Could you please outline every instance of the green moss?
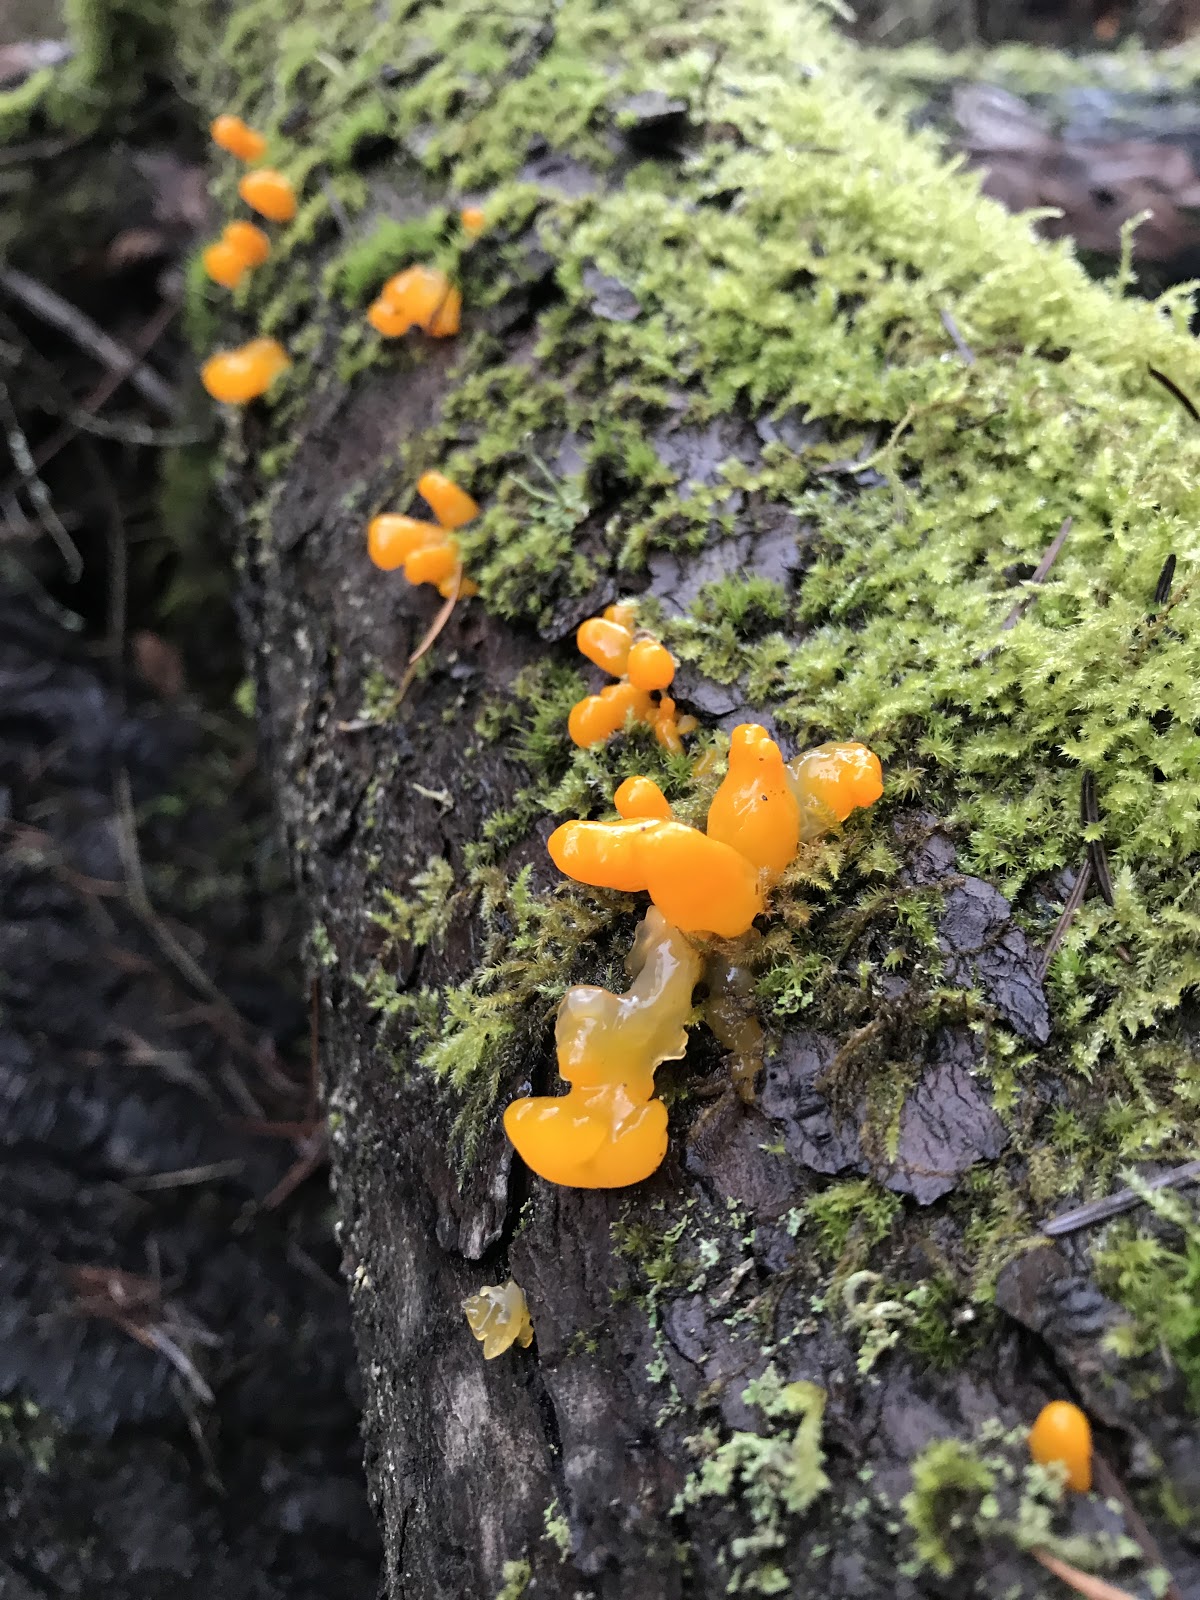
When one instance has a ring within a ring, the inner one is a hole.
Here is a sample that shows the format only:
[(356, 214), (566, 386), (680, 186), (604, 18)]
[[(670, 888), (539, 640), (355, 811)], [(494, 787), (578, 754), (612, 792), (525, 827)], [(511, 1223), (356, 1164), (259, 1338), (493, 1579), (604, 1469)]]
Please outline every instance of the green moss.
[(569, 1524), (559, 1505), (557, 1497), (545, 1508), (544, 1519), (544, 1537), (558, 1550), (560, 1561), (565, 1562), (570, 1554), (571, 1544)]
[(496, 1600), (520, 1600), (525, 1594), (532, 1577), (532, 1567), (527, 1559), (505, 1561), (502, 1572), (503, 1586), (496, 1596)]
[(956, 1563), (955, 1546), (964, 1527), (969, 1527), (984, 1497), (991, 1492), (997, 1479), (993, 1467), (982, 1460), (975, 1446), (954, 1438), (935, 1440), (920, 1452), (912, 1464), (912, 1490), (903, 1498), (902, 1509), (913, 1534), (917, 1560), (944, 1578), (952, 1574)]
[(1132, 1313), (1132, 1322), (1114, 1329), (1108, 1339), (1118, 1354), (1133, 1359), (1165, 1349), (1175, 1362), (1186, 1384), (1188, 1403), (1193, 1411), (1200, 1411), (1200, 1220), (1184, 1195), (1162, 1191), (1151, 1191), (1133, 1174), (1130, 1180), (1163, 1226), (1153, 1233), (1129, 1223), (1117, 1224), (1094, 1257), (1099, 1283)]
[(15, 1397), (0, 1402), (0, 1450), (6, 1450), (26, 1456), (40, 1473), (48, 1472), (53, 1463), (61, 1430), (55, 1418), (28, 1399)]
[(730, 1592), (777, 1594), (792, 1592), (792, 1583), (780, 1562), (798, 1518), (829, 1488), (821, 1437), (826, 1391), (809, 1382), (783, 1383), (772, 1365), (747, 1386), (741, 1398), (761, 1413), (770, 1429), (765, 1433), (737, 1430), (719, 1444), (710, 1435), (691, 1441), (704, 1460), (688, 1479), (672, 1510), (676, 1515), (711, 1498), (740, 1498), (748, 1513), (752, 1531), (733, 1540), (723, 1560), (732, 1571)]

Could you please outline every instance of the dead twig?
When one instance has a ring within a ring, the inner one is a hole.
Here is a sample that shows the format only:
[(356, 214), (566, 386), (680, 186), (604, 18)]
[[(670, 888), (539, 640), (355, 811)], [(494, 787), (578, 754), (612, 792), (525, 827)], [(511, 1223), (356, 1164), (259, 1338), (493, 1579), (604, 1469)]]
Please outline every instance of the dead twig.
[(1170, 597), (1177, 561), (1175, 553), (1170, 553), (1166, 559), (1157, 581), (1154, 593), (1154, 605), (1159, 606), (1166, 605)]
[[(1102, 897), (1110, 908), (1114, 908), (1115, 902), (1104, 844), (1097, 840), (1088, 842), (1089, 859), (1092, 869), (1092, 875)], [(1099, 825), (1100, 821), (1094, 774), (1089, 770), (1085, 770), (1081, 782), (1081, 822), (1084, 826)]]
[(147, 1192), (194, 1186), (237, 1175), (243, 1170), (244, 1163), (239, 1157), (174, 1171), (146, 1175), (125, 1180), (124, 1187), (137, 1192)]
[(83, 562), (79, 551), (58, 514), (48, 489), (38, 474), (33, 455), (6, 385), (0, 382), (0, 411), (3, 415), (7, 443), (18, 475), (30, 499), (39, 512), (43, 526), (58, 548), (67, 569), (68, 580), (73, 583), (79, 581), (83, 571)]
[(1152, 365), (1148, 365), (1148, 373), (1171, 394), (1185, 410), (1193, 421), (1200, 423), (1200, 411), (1188, 396), (1170, 376)]
[(1032, 1548), (1028, 1553), (1047, 1570), (1059, 1578), (1085, 1600), (1136, 1600), (1129, 1592), (1119, 1588), (1062, 1560), (1042, 1548)]
[[(157, 913), (149, 898), (142, 870), (128, 769), (121, 767), (114, 782), (118, 847), (126, 878), (126, 893), (130, 904), (165, 957), (191, 986), (209, 1000), (235, 1036), (247, 1050), (243, 1019)], [(230, 1063), (226, 1065), (225, 1082), (246, 1115), (262, 1117), (263, 1109)]]
[(79, 1314), (108, 1321), (146, 1348), (163, 1355), (185, 1381), (194, 1395), (206, 1405), (214, 1404), (214, 1394), (183, 1347), (184, 1343), (215, 1348), (221, 1343), (219, 1337), (187, 1317), (163, 1298), (161, 1281), (115, 1268), (82, 1265), (65, 1267), (66, 1276), (76, 1295), (75, 1308)]
[(304, 1181), (318, 1170), (328, 1157), (328, 1127), (323, 1121), (309, 1136), (301, 1147), (299, 1157), (261, 1203), (261, 1210), (273, 1210), (283, 1203)]
[(964, 364), (972, 367), (976, 361), (975, 353), (963, 337), (952, 314), (947, 308), (939, 308), (940, 319)]
[(447, 625), (460, 597), (463, 574), (463, 568), (461, 562), (455, 572), (454, 586), (436, 615), (426, 633), (409, 657), (408, 667), (397, 689), (397, 705), (403, 700), (414, 678), (417, 665), (429, 651)]
[(36, 280), (14, 268), (0, 268), (0, 289), (44, 322), (66, 335), (111, 371), (121, 371), (147, 402), (171, 419), (178, 418), (182, 409), (179, 396), (159, 374), (133, 356), (125, 346), (108, 334), (75, 306)]
[(1186, 1186), (1200, 1181), (1200, 1160), (1193, 1160), (1146, 1182), (1137, 1189), (1126, 1187), (1109, 1195), (1061, 1214), (1041, 1224), (1040, 1231), (1048, 1237), (1059, 1237), (1108, 1220), (1112, 1217), (1134, 1209), (1145, 1203), (1146, 1194), (1165, 1189)]
[[(1067, 517), (1063, 522), (1058, 533), (1045, 553), (1028, 582), (1031, 586), (1041, 585), (1049, 574), (1063, 547), (1073, 524), (1073, 517)], [(1011, 631), (1021, 617), (1035, 595), (1027, 592), (1008, 614), (1000, 626), (999, 632)]]
[[(1167, 1571), (1161, 1550), (1117, 1473), (1103, 1456), (1094, 1451), (1093, 1466), (1096, 1490), (1108, 1499), (1114, 1498), (1122, 1505), (1127, 1526), (1140, 1545), (1150, 1566)], [(1183, 1600), (1177, 1584), (1168, 1575), (1168, 1583), (1161, 1600)]]
[(1066, 901), (1062, 912), (1045, 950), (1039, 970), (1039, 980), (1044, 982), (1053, 958), (1062, 943), (1083, 900), (1091, 880), (1092, 864), (1090, 854), (1085, 859)]

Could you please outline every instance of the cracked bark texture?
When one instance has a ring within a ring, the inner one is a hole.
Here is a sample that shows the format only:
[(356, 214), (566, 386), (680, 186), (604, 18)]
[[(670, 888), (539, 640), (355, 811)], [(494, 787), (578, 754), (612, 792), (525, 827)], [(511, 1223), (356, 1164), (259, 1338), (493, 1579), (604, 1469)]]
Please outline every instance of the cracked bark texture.
[[(364, 677), (377, 665), (399, 681), (434, 612), (427, 591), (380, 579), (361, 556), (365, 508), (391, 487), (395, 441), (418, 437), (440, 414), (455, 381), (456, 349), (434, 345), (396, 372), (384, 361), (348, 384), (316, 384), (291, 421), (295, 446), (281, 479), (268, 485), (255, 462), (270, 425), (250, 416), (226, 467), (228, 504), (242, 527), (244, 621), (282, 819), (301, 889), (334, 952), (323, 973), (322, 1046), (344, 1257), (365, 1384), (367, 1473), (384, 1532), (387, 1593), (396, 1600), (491, 1600), (527, 1561), (526, 1593), (554, 1600), (679, 1600), (725, 1594), (754, 1521), (736, 1482), (727, 1496), (676, 1506), (697, 1461), (692, 1441), (706, 1427), (719, 1440), (764, 1426), (742, 1391), (763, 1372), (765, 1344), (784, 1380), (810, 1379), (827, 1393), (823, 1440), (832, 1487), (803, 1516), (787, 1516), (779, 1561), (791, 1593), (873, 1597), (1049, 1595), (1054, 1583), (1010, 1544), (964, 1541), (953, 1577), (911, 1569), (898, 1511), (917, 1451), (938, 1437), (973, 1437), (988, 1418), (1018, 1427), (1066, 1386), (1106, 1424), (1104, 1443), (1134, 1480), (1152, 1482), (1151, 1451), (1195, 1464), (1196, 1434), (1172, 1391), (1139, 1401), (1100, 1338), (1123, 1315), (1091, 1282), (1084, 1245), (1041, 1247), (1001, 1283), (999, 1314), (959, 1367), (941, 1370), (901, 1343), (866, 1374), (843, 1320), (817, 1305), (784, 1218), (835, 1174), (869, 1174), (899, 1199), (896, 1263), (920, 1275), (959, 1252), (965, 1217), (940, 1205), (975, 1164), (1003, 1161), (1007, 1134), (976, 1074), (981, 1046), (972, 1030), (915, 1023), (903, 972), (893, 975), (882, 1014), (911, 1077), (893, 1149), (872, 1124), (865, 1098), (835, 1094), (838, 1073), (867, 1043), (848, 1029), (785, 1033), (752, 1106), (725, 1092), (705, 1107), (687, 1092), (707, 1048), (700, 1035), (674, 1082), (669, 1157), (653, 1179), (629, 1193), (580, 1193), (533, 1183), (507, 1148), (496, 1119), (466, 1172), (453, 1160), (454, 1099), (410, 1058), (399, 1068), (355, 978), (371, 966), (379, 938), (364, 910), (440, 856), (461, 876), (465, 850), (524, 779), (504, 748), (475, 742), (468, 731), (524, 667), (549, 651), (568, 662), (577, 622), (630, 586), (610, 564), (587, 596), (556, 595), (541, 628), (509, 625), (475, 602), (458, 606), (396, 714), (380, 724), (361, 718)], [(937, 816), (902, 809), (889, 824), (911, 880), (936, 895), (949, 986), (976, 991), (1032, 1054), (1044, 1047), (1052, 1024), (1034, 950), (996, 886), (961, 873)], [(678, 613), (708, 580), (733, 570), (802, 583), (807, 532), (786, 509), (738, 491), (735, 536), (698, 554), (659, 549), (636, 582)], [(751, 463), (794, 422), (749, 415), (698, 428), (664, 425), (655, 445), (683, 485), (716, 483), (715, 465), (732, 457)], [(464, 1295), (513, 1274), (535, 1315), (536, 1347), (484, 1366), (459, 1307)], [(537, 371), (540, 314), (555, 301), (554, 260), (531, 246), (526, 286), (480, 316), (513, 362)], [(691, 1279), (648, 1286), (643, 1260), (613, 1241), (641, 1232), (667, 1242), (688, 1218), (720, 1241), (719, 1264), (699, 1289)], [(408, 989), (461, 982), (482, 958), (482, 933), (472, 910), (459, 906), (441, 943), (403, 955), (396, 977)], [(629, 158), (603, 177), (548, 146), (532, 151), (522, 175), (554, 195), (617, 183), (644, 153), (625, 131)], [(689, 669), (680, 676), (681, 704), (712, 724), (771, 719), (771, 707)], [(548, 1018), (532, 1016), (507, 1066), (499, 1099), (555, 1081)], [(399, 149), (370, 173), (381, 211), (412, 216), (433, 202), (411, 154)], [(598, 273), (586, 282), (595, 318), (636, 321), (638, 302), (619, 281)], [(1200, 1563), (1165, 1518), (1153, 1528), (1186, 1593), (1198, 1593)], [(531, 863), (535, 891), (553, 889), (545, 823), (510, 853), (508, 869)], [(1116, 1531), (1122, 1520), (1093, 1500), (1063, 1513), (1074, 1532)], [(883, 483), (864, 453), (828, 469), (865, 494)], [(564, 435), (537, 438), (538, 454), (562, 472), (576, 444)], [(544, 1531), (555, 1504), (567, 1525), (564, 1551)], [(609, 561), (586, 521), (575, 536), (601, 563)], [(1122, 1579), (1138, 1597), (1150, 1593), (1134, 1565)], [(319, 271), (317, 246), (294, 269)]]

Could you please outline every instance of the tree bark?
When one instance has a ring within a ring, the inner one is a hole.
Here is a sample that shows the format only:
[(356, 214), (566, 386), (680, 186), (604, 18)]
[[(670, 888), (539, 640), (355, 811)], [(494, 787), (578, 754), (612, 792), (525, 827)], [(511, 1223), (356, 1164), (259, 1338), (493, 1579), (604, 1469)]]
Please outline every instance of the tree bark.
[[(860, 90), (852, 57), (801, 4), (563, 4), (544, 16), (451, 3), (390, 11), (302, 0), (293, 18), (242, 5), (200, 75), (205, 115), (236, 101), (304, 180), (302, 218), (226, 328), (282, 336), (298, 361), (277, 402), (230, 423), (223, 480), (240, 535), (246, 629), (288, 845), (313, 917), (335, 1178), (366, 1396), (367, 1457), (393, 1597), (1060, 1594), (1026, 1549), (1042, 1544), (1141, 1596), (1156, 1558), (1110, 1546), (1136, 1522), (1084, 1496), (1054, 1504), (1023, 1476), (1023, 1429), (1050, 1396), (1079, 1398), (1184, 1593), (1196, 1593), (1197, 1428), (1185, 1405), (1189, 1346), (1175, 1325), (1148, 1339), (1133, 1241), (1183, 1263), (1192, 1235), (1155, 1213), (1047, 1240), (1038, 1225), (1069, 1202), (1121, 1186), (1123, 1168), (1192, 1154), (1195, 1069), (1186, 1008), (1196, 833), (1179, 786), (1195, 782), (1190, 629), (1197, 440), (1146, 362), (1186, 385), (1196, 369), (1181, 315), (1122, 300), (990, 206)], [(760, 1001), (775, 1047), (751, 1105), (732, 1093), (716, 1043), (698, 1025), (687, 1062), (659, 1073), (671, 1102), (670, 1154), (655, 1178), (627, 1192), (576, 1192), (532, 1180), (507, 1146), (498, 1116), (513, 1094), (554, 1085), (552, 1010), (568, 982), (618, 980), (636, 909), (631, 897), (561, 894), (543, 842), (564, 815), (604, 815), (619, 776), (647, 766), (686, 810), (703, 782), (635, 736), (585, 757), (565, 737), (577, 622), (631, 592), (681, 656), (680, 705), (702, 719), (701, 749), (740, 719), (766, 721), (789, 746), (863, 736), (885, 756), (887, 797), (778, 890), (757, 957)], [(482, 595), (456, 607), (412, 674), (438, 602), (366, 563), (364, 523), (378, 508), (406, 509), (418, 473), (444, 464), (486, 508), (464, 548)], [(459, 339), (374, 348), (362, 333), (364, 306), (388, 272), (433, 253), (461, 272), (466, 309)], [(464, 1295), (513, 1275), (528, 1295), (537, 1341), (485, 1366), (459, 1307)], [(1050, 937), (1092, 841), (1108, 842), (1117, 908), (1089, 899), (1055, 955)], [(490, 212), (485, 237), (459, 252), (453, 214), (470, 193)], [(1076, 810), (1082, 768), (1096, 769), (1103, 822), (1081, 829)], [(1076, 521), (1044, 586), (1026, 582), (1066, 516)], [(1173, 610), (1154, 586), (1168, 551), (1181, 560)]]

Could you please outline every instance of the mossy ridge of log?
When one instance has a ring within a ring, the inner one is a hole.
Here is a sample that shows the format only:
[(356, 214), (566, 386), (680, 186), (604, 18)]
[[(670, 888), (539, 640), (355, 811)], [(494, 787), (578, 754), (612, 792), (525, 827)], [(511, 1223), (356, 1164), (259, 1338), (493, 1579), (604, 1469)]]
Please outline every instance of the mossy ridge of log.
[[(1145, 1564), (1090, 1502), (1060, 1505), (1023, 1463), (1019, 1426), (1064, 1383), (1086, 1400), (1107, 1449), (1143, 1462), (1145, 1509), (1173, 1567), (1190, 1573), (1172, 1521), (1196, 1521), (1195, 1425), (1177, 1406), (1195, 1368), (1182, 1323), (1156, 1327), (1148, 1288), (1179, 1293), (1191, 1247), (1177, 1218), (1037, 1248), (1037, 1223), (1066, 1200), (1116, 1185), (1122, 1164), (1194, 1154), (1195, 1057), (1184, 998), (1195, 977), (1195, 565), (1200, 437), (1146, 367), (1196, 384), (1185, 294), (1142, 305), (1086, 280), (1066, 247), (1044, 248), (874, 104), (846, 47), (800, 4), (564, 4), (550, 14), (450, 3), (382, 20), (373, 4), (237, 5), (220, 49), (190, 49), (205, 113), (233, 104), (276, 134), (307, 201), (235, 324), (284, 337), (300, 361), (277, 406), (231, 429), (225, 478), (242, 513), (247, 621), (291, 850), (312, 905), (326, 1000), (327, 1073), (346, 1252), (368, 1393), (368, 1451), (395, 1595), (807, 1593), (1048, 1593), (1025, 1548), (1040, 1543), (1139, 1592)], [(680, 696), (712, 726), (753, 714), (796, 743), (862, 736), (886, 759), (885, 806), (807, 859), (775, 897), (758, 994), (780, 1041), (756, 1109), (726, 1099), (699, 1115), (688, 1088), (715, 1055), (697, 1032), (689, 1063), (670, 1074), (672, 1153), (656, 1180), (629, 1194), (551, 1192), (514, 1171), (495, 1113), (522, 1082), (551, 1083), (550, 1018), (565, 982), (614, 975), (632, 923), (628, 902), (559, 893), (540, 843), (552, 818), (601, 810), (621, 776), (646, 769), (699, 814), (703, 787), (644, 741), (581, 755), (564, 738), (566, 708), (583, 684), (569, 636), (596, 605), (632, 589), (684, 663)], [(362, 552), (364, 522), (436, 464), (468, 484), (487, 510), (464, 544), (482, 599), (459, 608), (402, 700), (393, 690), (431, 615), (425, 596), (370, 570)], [(380, 278), (419, 255), (462, 272), (468, 318), (454, 345), (377, 346), (361, 315)], [(463, 1294), (512, 1271), (530, 1294), (537, 1355), (483, 1366), (458, 1308)], [(1116, 907), (1085, 901), (1042, 983), (1039, 956), (1093, 835), (1108, 845)], [(999, 634), (1021, 585), (1068, 516), (1071, 536), (1019, 625)], [(467, 254), (447, 225), (465, 195), (485, 195), (490, 230)], [(1101, 823), (1075, 821), (1083, 768), (1095, 773)], [(1173, 597), (1152, 603), (1167, 553), (1179, 561)], [(218, 320), (197, 287), (195, 325)]]

